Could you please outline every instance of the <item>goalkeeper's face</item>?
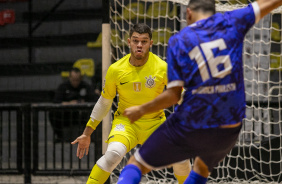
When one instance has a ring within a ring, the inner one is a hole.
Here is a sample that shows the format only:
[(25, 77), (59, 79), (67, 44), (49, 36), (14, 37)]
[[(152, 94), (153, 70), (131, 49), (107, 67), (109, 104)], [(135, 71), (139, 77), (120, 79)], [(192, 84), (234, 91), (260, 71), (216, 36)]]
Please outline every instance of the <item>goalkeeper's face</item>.
[(138, 60), (143, 60), (141, 59), (147, 58), (147, 57), (149, 53), (150, 47), (152, 46), (153, 42), (153, 40), (151, 40), (148, 33), (144, 33), (140, 34), (136, 32), (133, 32), (132, 36), (129, 38), (128, 39), (128, 44), (130, 48), (131, 52), (131, 54), (134, 58)]

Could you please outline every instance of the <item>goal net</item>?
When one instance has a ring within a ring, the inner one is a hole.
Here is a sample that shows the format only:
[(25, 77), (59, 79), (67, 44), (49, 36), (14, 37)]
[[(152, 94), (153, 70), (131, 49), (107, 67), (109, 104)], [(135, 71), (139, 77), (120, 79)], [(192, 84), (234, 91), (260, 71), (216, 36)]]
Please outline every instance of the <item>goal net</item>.
[[(282, 110), (282, 83), (281, 78), (282, 74), (281, 53), (281, 32), (282, 12), (280, 7), (262, 19), (259, 23), (255, 24), (245, 37), (243, 58), (244, 60), (244, 75), (247, 105), (246, 116), (242, 130), (236, 145), (223, 161), (214, 169), (209, 178), (209, 182), (214, 182), (218, 183), (225, 182), (260, 182), (258, 183), (282, 182)], [(186, 26), (185, 15), (185, 7), (189, 0), (168, 0), (164, 1), (158, 0), (111, 0), (110, 7), (111, 41), (111, 54), (112, 62), (116, 61), (130, 52), (127, 44), (127, 40), (129, 33), (129, 28), (136, 23), (145, 23), (151, 27), (153, 32), (153, 39), (154, 43), (151, 51), (166, 61), (166, 49), (168, 40), (170, 36), (176, 33), (181, 29)], [(162, 170), (152, 172), (143, 177), (142, 183), (177, 183), (173, 175), (173, 170), (169, 168)], [(254, 0), (216, 0), (216, 8), (218, 12), (224, 12), (245, 6)], [(120, 172), (134, 151), (133, 150), (126, 155), (121, 163), (111, 175), (112, 184), (116, 182)], [(168, 109), (167, 114), (172, 113)]]

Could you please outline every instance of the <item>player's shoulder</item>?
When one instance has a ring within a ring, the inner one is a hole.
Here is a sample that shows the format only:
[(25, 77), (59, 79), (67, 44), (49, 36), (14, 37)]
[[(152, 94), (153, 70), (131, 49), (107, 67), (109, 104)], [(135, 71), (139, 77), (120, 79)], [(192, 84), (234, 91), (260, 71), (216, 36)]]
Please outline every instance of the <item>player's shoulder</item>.
[(190, 40), (189, 37), (191, 30), (190, 26), (187, 26), (185, 27), (178, 32), (171, 36), (168, 41), (168, 47), (171, 49), (175, 50), (179, 44), (179, 42), (184, 41), (184, 39), (186, 40)]
[(118, 70), (122, 68), (124, 67), (122, 66), (125, 66), (129, 60), (131, 54), (127, 54), (127, 55), (123, 57), (114, 63), (110, 65), (109, 70)]
[(228, 11), (223, 14), (226, 19), (226, 17), (228, 18), (232, 17), (237, 18), (243, 17), (247, 15), (248, 14), (253, 15), (254, 13), (254, 9), (253, 5), (254, 7), (253, 3), (248, 4), (247, 6), (238, 8), (230, 11)]
[(167, 67), (167, 63), (165, 61), (155, 54), (154, 54), (151, 52), (148, 53), (150, 54), (149, 58), (160, 67), (165, 67), (166, 68)]
[(195, 34), (193, 34), (194, 32), (192, 29), (194, 28), (196, 24), (191, 24), (193, 25), (188, 25), (180, 30), (180, 31), (172, 35), (169, 39), (169, 44), (173, 44), (173, 45), (179, 41), (183, 40), (181, 39), (186, 39), (186, 38), (191, 36), (192, 38), (195, 37)]
[(148, 57), (153, 57), (151, 58), (157, 61), (157, 62), (166, 63), (165, 61), (155, 54), (151, 52), (149, 52), (149, 54), (150, 56)]
[(178, 36), (179, 38), (181, 34), (183, 34), (184, 29), (189, 29), (189, 26), (184, 27), (186, 28), (181, 29), (181, 30), (170, 37), (168, 42), (171, 43), (176, 40), (177, 40)]

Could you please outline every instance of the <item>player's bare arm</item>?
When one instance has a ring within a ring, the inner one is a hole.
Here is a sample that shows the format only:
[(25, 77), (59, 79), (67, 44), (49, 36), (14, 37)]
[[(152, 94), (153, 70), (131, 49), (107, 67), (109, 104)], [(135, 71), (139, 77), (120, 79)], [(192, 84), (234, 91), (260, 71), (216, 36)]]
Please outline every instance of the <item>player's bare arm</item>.
[(77, 157), (81, 158), (79, 159), (83, 158), (84, 154), (87, 155), (88, 155), (89, 147), (91, 140), (91, 134), (93, 133), (94, 129), (90, 128), (92, 127), (87, 126), (84, 131), (82, 135), (78, 137), (72, 142), (71, 143), (71, 144), (75, 144), (78, 143), (77, 152)]
[(79, 159), (83, 158), (84, 154), (88, 155), (88, 152), (91, 140), (91, 135), (98, 125), (108, 112), (110, 108), (112, 103), (112, 99), (106, 99), (101, 96), (94, 107), (91, 114), (91, 118), (89, 120), (85, 129), (81, 136), (77, 137), (77, 139), (70, 144), (74, 144), (78, 143), (77, 152), (77, 157), (81, 158)]
[(262, 18), (269, 13), (274, 9), (275, 9), (282, 5), (282, 0), (258, 0), (257, 2), (260, 9), (260, 19)]
[(167, 108), (177, 103), (181, 97), (182, 87), (172, 87), (174, 88), (170, 88), (165, 91), (153, 100), (149, 102), (139, 106), (135, 106), (125, 109), (123, 115), (128, 117), (131, 122), (132, 123), (139, 119), (145, 114), (146, 114), (158, 111), (159, 110)]

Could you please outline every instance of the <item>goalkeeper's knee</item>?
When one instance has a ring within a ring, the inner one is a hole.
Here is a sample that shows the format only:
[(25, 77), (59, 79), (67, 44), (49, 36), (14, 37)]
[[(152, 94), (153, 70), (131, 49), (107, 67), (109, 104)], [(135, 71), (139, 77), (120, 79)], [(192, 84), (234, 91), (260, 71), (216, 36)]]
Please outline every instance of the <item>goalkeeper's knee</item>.
[(127, 152), (127, 147), (123, 144), (119, 142), (112, 142), (110, 143), (109, 144), (106, 153), (97, 161), (97, 165), (103, 170), (109, 172), (109, 173), (113, 171), (115, 168), (120, 162)]

